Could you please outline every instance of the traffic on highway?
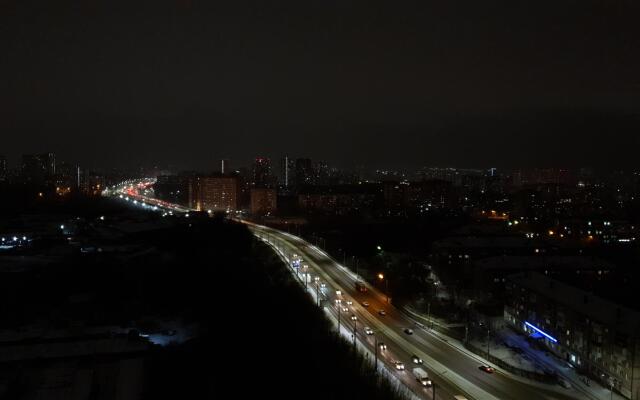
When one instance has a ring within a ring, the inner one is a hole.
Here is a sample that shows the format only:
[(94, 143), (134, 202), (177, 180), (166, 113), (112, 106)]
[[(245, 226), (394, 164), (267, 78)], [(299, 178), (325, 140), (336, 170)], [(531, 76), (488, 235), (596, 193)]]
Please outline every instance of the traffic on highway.
[(390, 372), (418, 398), (435, 399), (569, 399), (582, 398), (579, 394), (556, 386), (532, 382), (493, 367), (485, 360), (467, 351), (453, 340), (419, 325), (408, 315), (392, 306), (387, 296), (361, 279), (348, 269), (338, 263), (323, 251), (300, 238), (285, 232), (246, 222), (254, 234), (274, 248), (291, 267), (296, 276), (337, 325), (342, 335), (351, 340), (355, 339), (373, 359), (376, 368)]

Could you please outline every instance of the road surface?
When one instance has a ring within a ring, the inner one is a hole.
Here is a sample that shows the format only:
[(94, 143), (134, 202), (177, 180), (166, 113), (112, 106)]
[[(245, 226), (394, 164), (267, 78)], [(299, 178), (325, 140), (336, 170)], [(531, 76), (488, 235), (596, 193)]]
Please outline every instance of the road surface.
[[(321, 250), (298, 237), (273, 229), (248, 223), (249, 227), (255, 235), (269, 243), (290, 262), (296, 259), (301, 259), (298, 276), (306, 277), (310, 292), (324, 292), (324, 307), (336, 320), (340, 311), (341, 326), (353, 330), (352, 314), (356, 316), (356, 337), (373, 352), (376, 340), (387, 344), (387, 350), (379, 352), (380, 360), (393, 369), (392, 361), (402, 361), (406, 368), (404, 372), (396, 371), (397, 376), (420, 398), (432, 399), (432, 389), (421, 387), (413, 377), (411, 369), (417, 366), (412, 363), (412, 355), (418, 355), (424, 362), (423, 369), (427, 370), (436, 387), (436, 398), (452, 399), (454, 395), (462, 395), (470, 399), (487, 400), (496, 399), (533, 400), (572, 399), (581, 398), (579, 393), (552, 385), (535, 383), (499, 370), (492, 374), (486, 373), (478, 368), (485, 363), (476, 356), (455, 346), (446, 338), (416, 326), (411, 318), (387, 303), (386, 295), (369, 285), (366, 293), (356, 292), (355, 285), (357, 278), (353, 272), (342, 266)], [(364, 326), (373, 329), (375, 335), (365, 335)], [(349, 299), (353, 302), (346, 312), (341, 310)], [(404, 334), (405, 328), (413, 329), (413, 335)], [(386, 316), (379, 315), (378, 310), (385, 310)], [(369, 302), (369, 307), (363, 307), (362, 302)], [(340, 306), (335, 303), (336, 299), (342, 300)]]

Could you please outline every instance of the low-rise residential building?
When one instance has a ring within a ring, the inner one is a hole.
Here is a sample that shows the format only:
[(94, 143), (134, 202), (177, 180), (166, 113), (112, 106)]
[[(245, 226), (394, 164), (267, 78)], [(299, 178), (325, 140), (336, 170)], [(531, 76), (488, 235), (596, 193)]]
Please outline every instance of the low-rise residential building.
[(640, 368), (638, 364), (638, 357), (640, 349), (639, 331), (640, 327), (640, 312), (614, 303), (539, 273), (525, 272), (510, 277), (507, 284), (507, 300), (504, 311), (505, 322), (521, 332), (530, 335), (555, 354), (603, 383), (607, 387), (611, 386), (625, 397), (632, 399), (640, 399)]

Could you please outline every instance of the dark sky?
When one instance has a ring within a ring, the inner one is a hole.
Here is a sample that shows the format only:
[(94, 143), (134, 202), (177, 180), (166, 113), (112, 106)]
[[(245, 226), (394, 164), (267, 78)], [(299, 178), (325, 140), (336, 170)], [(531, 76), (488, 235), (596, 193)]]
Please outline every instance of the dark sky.
[(0, 1), (0, 152), (15, 161), (20, 153), (54, 151), (62, 158), (97, 165), (127, 165), (157, 162), (205, 169), (223, 156), (239, 164), (258, 154), (276, 157), (284, 153), (334, 161), (342, 164), (496, 166), (557, 166), (604, 165), (637, 166), (640, 130), (640, 10), (632, 0), (598, 1), (454, 1), (388, 2), (311, 0), (283, 1), (118, 1)]

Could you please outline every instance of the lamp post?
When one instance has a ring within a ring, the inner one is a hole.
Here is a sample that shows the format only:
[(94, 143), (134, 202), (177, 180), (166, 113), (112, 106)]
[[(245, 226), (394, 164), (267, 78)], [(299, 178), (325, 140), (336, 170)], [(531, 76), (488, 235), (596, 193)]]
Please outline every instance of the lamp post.
[(490, 330), (491, 329), (487, 328), (487, 360), (490, 361), (489, 359), (490, 355)]
[(356, 332), (357, 322), (357, 316), (356, 318), (354, 314), (354, 318), (356, 319), (353, 319), (354, 323), (353, 332), (353, 345), (355, 351), (356, 345), (356, 336), (357, 330)]
[(340, 299), (336, 299), (335, 301), (338, 313), (338, 319), (337, 317), (338, 323), (338, 333), (340, 336), (341, 320), (341, 301)]
[(358, 279), (358, 263), (359, 259), (354, 255), (353, 257), (352, 255), (352, 266), (356, 267), (355, 268), (356, 279)]
[(386, 302), (389, 303), (389, 299), (388, 282), (388, 277), (386, 280), (384, 274), (380, 273), (377, 276), (380, 281), (384, 281), (385, 282), (385, 286)]
[(374, 353), (375, 357), (374, 372), (377, 373), (378, 369), (378, 358), (379, 345), (380, 343), (377, 338), (378, 333), (382, 332), (384, 330), (380, 329), (382, 330), (377, 330), (373, 331), (374, 335), (374, 342), (375, 348)]
[(317, 306), (320, 307), (320, 288), (319, 277), (316, 276), (314, 279), (315, 281), (316, 290)]
[(613, 389), (615, 381), (615, 379), (614, 378), (610, 378), (609, 382), (610, 386), (610, 399), (613, 400)]

